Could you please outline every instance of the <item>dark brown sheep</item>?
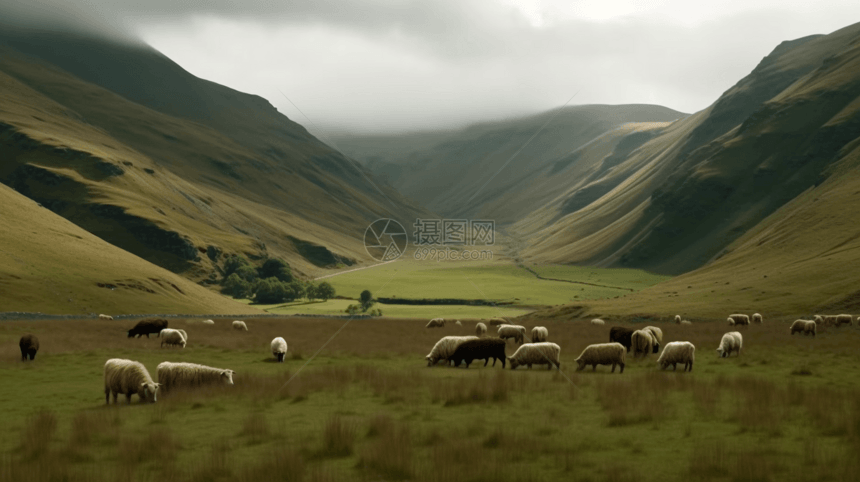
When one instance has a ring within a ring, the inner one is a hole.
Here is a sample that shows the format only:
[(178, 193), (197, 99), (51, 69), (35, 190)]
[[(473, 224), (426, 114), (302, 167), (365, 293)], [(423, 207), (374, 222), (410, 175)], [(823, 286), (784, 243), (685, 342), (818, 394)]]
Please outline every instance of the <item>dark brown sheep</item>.
[(632, 345), (631, 338), (634, 330), (627, 328), (618, 326), (614, 326), (610, 329), (609, 342), (616, 342), (622, 344), (626, 349), (629, 354)]
[(454, 362), (455, 366), (459, 366), (463, 360), (466, 364), (466, 369), (476, 359), (484, 359), (486, 367), (490, 358), (492, 358), (494, 367), (497, 360), (501, 360), (503, 369), (506, 363), (506, 355), (505, 351), (506, 345), (506, 341), (498, 338), (481, 338), (474, 340), (469, 340), (462, 343), (457, 347), (450, 359)]
[(128, 330), (128, 337), (138, 337), (145, 334), (149, 339), (149, 335), (154, 333), (158, 336), (161, 331), (162, 330), (168, 327), (168, 320), (164, 319), (145, 319), (138, 322), (132, 329)]
[(38, 338), (34, 335), (30, 334), (26, 334), (18, 341), (22, 356), (22, 361), (34, 360), (40, 346)]

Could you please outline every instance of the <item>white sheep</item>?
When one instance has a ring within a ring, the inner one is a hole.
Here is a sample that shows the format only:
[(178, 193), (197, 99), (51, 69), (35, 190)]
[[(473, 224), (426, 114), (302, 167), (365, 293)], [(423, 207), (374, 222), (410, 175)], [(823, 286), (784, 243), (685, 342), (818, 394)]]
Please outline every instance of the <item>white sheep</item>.
[(719, 348), (715, 350), (718, 352), (720, 357), (726, 357), (730, 356), (732, 352), (737, 352), (737, 356), (740, 356), (743, 343), (743, 338), (740, 332), (727, 332), (723, 336)]
[(758, 313), (754, 313), (752, 316), (752, 323), (761, 324), (763, 324), (763, 319), (762, 315)]
[(541, 326), (535, 326), (531, 332), (531, 342), (534, 343), (542, 342), (546, 342), (548, 338), (548, 328)]
[(732, 326), (739, 325), (749, 325), (750, 321), (749, 316), (745, 314), (731, 314), (728, 318), (728, 324)]
[(234, 330), (247, 331), (248, 331), (248, 327), (244, 321), (237, 320), (232, 322), (232, 327)]
[(426, 328), (443, 327), (445, 326), (446, 321), (442, 318), (435, 318), (430, 320), (426, 326)]
[(675, 315), (674, 320), (676, 324), (680, 324), (682, 323), (682, 319), (680, 315)]
[(671, 342), (665, 345), (661, 354), (657, 361), (658, 366), (665, 370), (670, 364), (676, 371), (676, 364), (680, 363), (684, 363), (684, 372), (689, 366), (689, 371), (692, 371), (695, 355), (695, 346), (689, 342), (684, 341), (682, 342)]
[(278, 362), (283, 362), (288, 349), (287, 343), (283, 337), (277, 337), (272, 340), (271, 345), (271, 350), (274, 356), (277, 358)]
[(605, 325), (605, 321), (601, 319), (597, 318), (598, 319), (592, 319), (590, 323), (593, 325)]
[(656, 353), (659, 349), (659, 345), (651, 331), (645, 329), (635, 330), (631, 337), (631, 345), (634, 357), (641, 355), (646, 356), (650, 353)]
[(455, 323), (455, 325), (459, 326), (463, 326), (460, 320), (456, 320)]
[(663, 334), (662, 330), (658, 327), (652, 326), (646, 326), (643, 330), (649, 330), (658, 344), (662, 344), (663, 340)]
[(790, 334), (792, 335), (799, 332), (805, 335), (811, 334), (815, 338), (817, 330), (817, 325), (816, 321), (799, 319), (794, 321), (790, 327)]
[(113, 320), (113, 317), (108, 315), (103, 314), (99, 314), (98, 318), (101, 320)]
[(106, 404), (110, 404), (110, 395), (113, 394), (113, 400), (116, 405), (118, 394), (125, 394), (127, 403), (131, 403), (131, 396), (136, 393), (141, 401), (147, 401), (153, 403), (157, 402), (157, 393), (161, 385), (154, 382), (143, 364), (131, 360), (114, 358), (107, 360), (104, 366), (104, 375)]
[(496, 317), (498, 318), (493, 318), (489, 321), (490, 326), (494, 326), (507, 324), (509, 323), (506, 319)]
[(220, 383), (224, 385), (234, 385), (233, 378), (234, 370), (217, 368), (191, 363), (183, 363), (161, 362), (157, 368), (157, 372), (160, 385), (167, 391), (177, 388), (190, 388), (197, 387), (208, 384)]
[(487, 327), (484, 323), (480, 322), (479, 321), (476, 325), (476, 335), (478, 336), (482, 336), (486, 334), (487, 332)]
[(507, 357), (511, 365), (512, 370), (521, 365), (528, 366), (529, 370), (535, 364), (539, 365), (545, 363), (550, 371), (554, 363), (560, 371), (560, 363), (559, 358), (560, 352), (560, 348), (558, 344), (547, 342), (526, 344), (519, 347), (511, 356)]
[(626, 359), (626, 348), (620, 343), (615, 342), (611, 343), (595, 344), (587, 346), (576, 360), (578, 366), (577, 371), (583, 370), (587, 365), (593, 365), (593, 371), (596, 371), (596, 365), (612, 365), (612, 372), (614, 373), (616, 365), (620, 366), (620, 373), (623, 373)]
[(436, 364), (443, 359), (447, 361), (451, 357), (458, 346), (465, 341), (478, 339), (478, 336), (445, 336), (436, 343), (429, 354), (425, 358), (428, 362), (428, 367)]
[(209, 319), (201, 321), (202, 324), (213, 325), (215, 324), (214, 320)]
[(846, 324), (850, 326), (852, 325), (853, 318), (852, 315), (848, 314), (841, 314), (836, 316), (836, 326), (843, 325), (841, 324)]
[(691, 325), (692, 323), (688, 320), (683, 320), (679, 323), (682, 325)]
[(188, 342), (188, 336), (186, 331), (182, 329), (176, 329), (176, 331), (180, 332), (180, 333), (185, 341)]
[(187, 343), (185, 339), (180, 331), (175, 329), (166, 328), (161, 330), (159, 335), (161, 338), (161, 348), (166, 344), (169, 346), (173, 345), (177, 345), (185, 348)]
[(523, 343), (526, 333), (526, 327), (519, 325), (512, 325), (509, 324), (505, 325), (500, 325), (498, 328), (498, 332), (499, 338), (507, 340), (507, 339), (512, 338), (519, 343)]

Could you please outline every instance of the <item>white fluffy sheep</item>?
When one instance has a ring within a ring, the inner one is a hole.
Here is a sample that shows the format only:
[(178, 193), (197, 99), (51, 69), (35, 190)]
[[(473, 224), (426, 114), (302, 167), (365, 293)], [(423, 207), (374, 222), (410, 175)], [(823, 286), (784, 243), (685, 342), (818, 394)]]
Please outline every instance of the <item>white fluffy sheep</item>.
[(590, 323), (593, 325), (605, 325), (605, 321), (601, 319), (597, 318), (596, 319), (592, 319)]
[(852, 315), (848, 314), (841, 314), (836, 316), (836, 325), (838, 326), (844, 324), (850, 325), (851, 327), (853, 318)]
[(631, 345), (634, 357), (640, 356), (646, 356), (650, 353), (654, 352), (655, 354), (659, 349), (659, 345), (651, 331), (645, 329), (635, 330), (631, 337)]
[(689, 366), (689, 371), (692, 371), (695, 355), (695, 347), (692, 343), (684, 341), (685, 342), (671, 342), (665, 345), (661, 354), (657, 361), (658, 366), (665, 370), (670, 364), (676, 371), (676, 364), (683, 363), (685, 372)]
[(288, 349), (287, 343), (283, 337), (277, 337), (272, 340), (271, 345), (271, 350), (274, 356), (277, 358), (278, 362), (283, 362)]
[(427, 323), (426, 328), (443, 327), (445, 326), (446, 321), (442, 318), (436, 318), (432, 319)]
[(593, 344), (586, 347), (576, 360), (577, 365), (577, 372), (582, 370), (590, 364), (596, 372), (596, 365), (612, 365), (612, 372), (614, 373), (616, 365), (620, 366), (620, 373), (623, 373), (626, 359), (626, 348), (620, 343), (615, 342), (613, 343)]
[(679, 323), (682, 325), (691, 325), (692, 323), (688, 320), (683, 320)]
[(248, 331), (248, 327), (244, 321), (236, 320), (232, 322), (232, 328), (235, 330)]
[(214, 320), (209, 319), (201, 321), (202, 324), (213, 325), (215, 324)]
[(98, 318), (101, 320), (113, 320), (113, 317), (108, 315), (103, 314), (99, 314)]
[(762, 315), (758, 313), (754, 313), (752, 316), (752, 323), (762, 324), (763, 323), (763, 319)]
[(548, 339), (548, 331), (546, 327), (540, 326), (535, 326), (531, 332), (531, 343), (546, 342)]
[(178, 346), (185, 348), (187, 343), (185, 339), (180, 331), (175, 329), (165, 328), (160, 331), (161, 343), (162, 348), (166, 343), (169, 347), (173, 345)]
[(663, 340), (663, 334), (662, 330), (658, 327), (652, 326), (647, 326), (642, 330), (646, 330), (650, 331), (653, 336), (657, 342), (657, 343), (662, 344)]
[(674, 320), (676, 324), (681, 324), (682, 320), (681, 316), (679, 315), (675, 315)]
[(519, 343), (523, 343), (526, 333), (526, 327), (519, 325), (512, 325), (508, 324), (506, 325), (500, 325), (498, 329), (499, 338), (507, 340), (508, 338), (512, 338)]
[(790, 334), (801, 333), (805, 335), (811, 334), (814, 338), (816, 336), (817, 326), (816, 321), (799, 319), (794, 321), (790, 327)]
[(516, 369), (519, 365), (524, 365), (531, 369), (532, 365), (546, 364), (549, 370), (554, 363), (560, 371), (560, 363), (559, 358), (560, 352), (560, 348), (558, 344), (547, 342), (537, 343), (525, 344), (519, 347), (511, 356), (507, 357), (511, 365), (511, 370)]
[(482, 336), (486, 334), (487, 332), (487, 327), (484, 323), (480, 322), (479, 321), (476, 325), (476, 335), (478, 336)]
[(732, 352), (737, 352), (737, 356), (740, 356), (743, 343), (743, 338), (740, 332), (728, 332), (723, 335), (720, 345), (716, 350), (719, 354), (720, 357), (726, 357), (730, 356)]
[(463, 326), (460, 320), (456, 320), (455, 323), (455, 325), (459, 326)]
[(158, 365), (157, 370), (159, 382), (165, 391), (169, 391), (176, 388), (192, 388), (208, 384), (219, 383), (226, 385), (233, 385), (233, 370), (217, 368), (191, 363), (181, 363), (163, 362)]
[(182, 329), (176, 329), (176, 331), (180, 332), (180, 333), (185, 341), (188, 342), (188, 336), (186, 331)]
[(750, 321), (749, 316), (745, 314), (731, 314), (728, 318), (728, 324), (732, 326), (739, 325), (749, 325)]
[(143, 364), (131, 360), (114, 358), (107, 361), (104, 366), (104, 375), (106, 404), (110, 404), (110, 395), (113, 394), (113, 400), (116, 405), (118, 394), (126, 395), (127, 403), (131, 403), (131, 396), (136, 393), (141, 401), (147, 401), (153, 403), (157, 402), (157, 393), (161, 385), (154, 382)]
[(465, 341), (478, 339), (478, 336), (445, 336), (436, 343), (429, 354), (425, 358), (428, 362), (428, 366), (432, 366), (442, 360), (447, 360), (451, 357), (458, 346)]
[(492, 318), (489, 322), (489, 326), (494, 326), (508, 324), (509, 322), (503, 318)]

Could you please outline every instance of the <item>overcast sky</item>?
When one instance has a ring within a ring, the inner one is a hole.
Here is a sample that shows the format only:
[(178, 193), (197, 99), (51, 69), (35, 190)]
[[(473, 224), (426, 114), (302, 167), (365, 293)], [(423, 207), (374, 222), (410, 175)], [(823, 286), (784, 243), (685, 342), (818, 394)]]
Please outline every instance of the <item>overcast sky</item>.
[[(578, 90), (572, 104), (654, 103), (689, 113), (704, 109), (748, 72), (781, 41), (836, 30), (860, 20), (860, 1), (731, 0), (702, 4), (688, 0), (648, 1), (612, 0), (314, 0), (310, 1), (236, 0), (193, 1), (177, 0), (89, 0), (85, 2), (58, 0), (15, 2), (0, 0), (0, 9), (6, 17), (33, 22), (74, 22), (92, 29), (120, 31), (141, 38), (196, 75), (245, 92), (261, 95), (292, 119), (320, 135), (338, 131), (383, 132), (459, 126), (476, 121), (530, 113), (561, 106)], [(282, 91), (310, 120), (309, 122), (278, 90)]]

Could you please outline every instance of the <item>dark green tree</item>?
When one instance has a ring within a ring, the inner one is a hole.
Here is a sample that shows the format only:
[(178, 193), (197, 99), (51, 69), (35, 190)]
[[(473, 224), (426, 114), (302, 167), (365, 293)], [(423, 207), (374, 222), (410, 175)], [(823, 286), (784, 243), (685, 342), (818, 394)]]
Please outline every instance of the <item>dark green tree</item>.
[(235, 273), (233, 273), (225, 280), (222, 286), (222, 292), (234, 298), (246, 298), (250, 296), (251, 292), (251, 284), (239, 276)]
[(243, 265), (236, 269), (233, 274), (237, 275), (243, 279), (247, 282), (251, 283), (257, 280), (257, 271), (252, 266), (248, 265)]
[(259, 277), (262, 279), (273, 277), (278, 279), (279, 281), (287, 283), (293, 281), (293, 278), (290, 266), (285, 262), (279, 259), (271, 258), (265, 261), (259, 269)]
[(335, 289), (330, 283), (323, 281), (315, 288), (315, 292), (314, 294), (316, 299), (320, 299), (324, 301), (335, 297), (336, 293)]
[(243, 266), (249, 266), (249, 262), (243, 257), (238, 255), (232, 255), (225, 260), (224, 267), (224, 275), (225, 279), (228, 277), (238, 269)]
[(261, 279), (256, 282), (253, 287), (254, 295), (254, 299), (257, 303), (266, 304), (280, 303), (286, 301), (288, 297), (288, 290), (286, 285), (273, 276), (265, 279)]
[(366, 311), (373, 303), (373, 298), (371, 292), (368, 290), (363, 290), (360, 295), (360, 300), (362, 308)]

